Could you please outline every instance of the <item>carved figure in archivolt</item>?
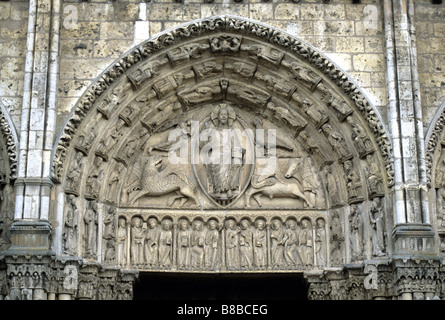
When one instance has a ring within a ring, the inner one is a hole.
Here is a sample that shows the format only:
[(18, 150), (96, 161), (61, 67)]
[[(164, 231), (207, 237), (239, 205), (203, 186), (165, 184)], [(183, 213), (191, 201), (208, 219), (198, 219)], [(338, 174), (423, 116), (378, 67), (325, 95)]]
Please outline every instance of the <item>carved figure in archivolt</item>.
[(383, 177), (381, 169), (379, 167), (371, 154), (366, 155), (366, 161), (367, 165), (365, 167), (364, 165), (364, 170), (368, 185), (369, 193), (372, 195), (378, 194), (382, 193), (382, 189)]
[[(253, 175), (251, 179), (251, 186), (245, 193), (245, 205), (250, 208), (250, 198), (253, 197), (261, 208), (262, 204), (260, 199), (263, 194), (271, 199), (283, 197), (297, 198), (303, 200), (309, 207), (313, 207), (314, 205), (304, 194), (298, 182), (291, 179), (296, 173), (295, 170), (296, 168), (291, 159), (288, 164), (288, 168), (285, 175), (285, 181), (281, 181), (273, 177), (276, 170), (279, 170), (278, 163), (272, 166), (274, 170), (267, 170), (267, 168), (262, 168)], [(272, 162), (268, 164), (273, 164)], [(269, 179), (271, 177), (274, 179)]]
[(157, 266), (158, 262), (159, 238), (159, 234), (158, 221), (154, 218), (149, 218), (147, 224), (147, 229), (145, 233), (145, 246), (144, 244), (145, 261), (147, 262), (148, 266), (153, 267)]
[(108, 180), (108, 191), (107, 200), (111, 202), (115, 203), (118, 201), (119, 191), (119, 182), (121, 181), (122, 177), (122, 173), (123, 173), (125, 169), (125, 165), (121, 162), (117, 162), (115, 168), (116, 169), (112, 171), (110, 176)]
[(220, 231), (218, 226), (218, 222), (214, 219), (210, 219), (207, 224), (207, 230), (205, 236), (205, 267), (214, 269), (217, 265), (218, 261), (219, 243), (219, 233)]
[(297, 250), (299, 254), (299, 256), (303, 263), (303, 265), (308, 266), (313, 264), (313, 242), (312, 229), (311, 222), (305, 218), (300, 221), (300, 230), (298, 236), (298, 246)]
[(239, 249), (238, 245), (239, 241), (239, 235), (240, 230), (237, 228), (235, 220), (231, 219), (228, 219), (225, 224), (225, 228), (226, 254), (226, 264), (229, 269), (238, 268), (239, 266)]
[(285, 178), (289, 179), (293, 178), (297, 179), (300, 183), (302, 187), (306, 202), (305, 205), (310, 208), (319, 207), (323, 205), (320, 201), (322, 201), (322, 196), (321, 184), (318, 177), (317, 172), (314, 171), (315, 166), (313, 162), (311, 157), (307, 157), (295, 158), (289, 160), (288, 169), (285, 174)]
[[(329, 119), (325, 112), (315, 104), (307, 99), (303, 99), (300, 104), (300, 106), (307, 115), (311, 118), (315, 125), (317, 129), (324, 125)], [(295, 100), (296, 94), (293, 95), (293, 96)]]
[(100, 187), (102, 186), (103, 174), (104, 173), (103, 164), (104, 161), (102, 157), (95, 155), (94, 164), (90, 170), (88, 176), (86, 180), (85, 192), (85, 196), (90, 199), (96, 199), (99, 197)]
[(161, 224), (162, 225), (162, 229), (160, 233), (159, 240), (159, 262), (160, 266), (165, 268), (171, 266), (172, 262), (172, 246), (173, 242), (172, 231), (172, 221), (169, 219), (164, 219)]
[(306, 130), (304, 130), (300, 132), (299, 136), (302, 140), (306, 150), (310, 154), (315, 158), (318, 163), (325, 163), (327, 158), (327, 157), (321, 149), (317, 139), (306, 132)]
[(335, 206), (341, 203), (340, 194), (340, 190), (338, 186), (337, 182), (332, 172), (332, 169), (331, 165), (327, 164), (323, 166), (322, 173), (324, 178), (324, 182), (326, 187), (327, 193), (330, 198), (331, 202), (331, 205)]
[[(337, 98), (332, 95), (332, 93), (331, 89), (327, 89), (329, 94), (331, 95), (331, 97), (327, 103), (330, 107), (334, 109), (334, 111), (336, 114), (339, 121), (343, 121), (345, 118), (349, 118), (353, 111), (344, 100)], [(355, 138), (354, 137), (358, 137), (358, 132), (360, 131), (361, 127), (355, 127), (358, 131), (354, 134), (353, 139)], [(319, 84), (318, 88), (322, 87)]]
[(201, 268), (204, 266), (205, 242), (205, 234), (203, 222), (200, 220), (196, 220), (192, 223), (191, 244), (191, 266), (194, 268)]
[(337, 152), (340, 159), (346, 159), (352, 157), (351, 153), (348, 149), (346, 145), (346, 142), (342, 134), (335, 130), (334, 130), (330, 124), (325, 124), (322, 126), (322, 130), (333, 149)]
[(292, 219), (288, 219), (286, 222), (286, 232), (284, 248), (285, 259), (288, 267), (295, 267), (299, 263), (301, 263), (301, 260), (297, 251), (298, 242), (297, 225), (296, 220)]
[(267, 88), (271, 91), (285, 98), (289, 99), (293, 92), (295, 92), (297, 88), (295, 82), (291, 81), (287, 81), (286, 78), (278, 77), (268, 74), (264, 74), (260, 72), (255, 72), (255, 78), (259, 80), (264, 81)]
[(165, 103), (157, 105), (156, 107), (152, 107), (150, 111), (147, 114), (141, 121), (144, 126), (150, 130), (150, 133), (157, 131), (160, 126), (172, 116), (176, 111), (182, 109), (181, 104), (177, 101), (170, 101), (170, 100)]
[(224, 72), (225, 74), (232, 73), (233, 75), (237, 75), (246, 79), (252, 79), (257, 69), (257, 65), (236, 61), (238, 62), (229, 63), (225, 63), (224, 66)]
[(361, 215), (361, 208), (357, 205), (353, 204), (355, 205), (351, 205), (351, 211), (349, 216), (350, 230), (350, 240), (351, 254), (352, 260), (359, 260), (363, 258), (363, 221)]
[(254, 262), (256, 267), (262, 269), (266, 267), (267, 263), (267, 237), (266, 222), (260, 218), (255, 221), (255, 229), (253, 233), (253, 244)]
[(125, 218), (121, 217), (118, 220), (117, 234), (116, 239), (116, 254), (117, 264), (122, 266), (126, 265), (127, 261), (127, 256), (126, 252), (127, 244), (127, 223)]
[(210, 77), (218, 75), (222, 73), (223, 68), (223, 64), (213, 61), (204, 61), (206, 62), (198, 63), (193, 65), (192, 68), (196, 76), (197, 77), (201, 79)]
[(327, 262), (327, 242), (325, 224), (325, 220), (321, 218), (320, 218), (316, 220), (315, 238), (314, 241), (315, 248), (315, 252), (317, 264), (319, 266), (326, 266)]
[(79, 184), (83, 169), (83, 164), (82, 160), (84, 155), (82, 155), (84, 154), (80, 151), (76, 153), (75, 158), (71, 161), (66, 177), (66, 186), (67, 190), (71, 190), (77, 192), (79, 187)]
[(240, 225), (241, 230), (239, 235), (240, 257), (240, 266), (243, 268), (248, 268), (252, 267), (253, 263), (253, 248), (252, 244), (253, 238), (253, 234), (250, 228), (250, 221), (245, 218), (241, 220)]
[(99, 126), (97, 125), (99, 120), (102, 115), (99, 112), (97, 117), (92, 121), (94, 125), (91, 125), (87, 127), (83, 130), (79, 136), (79, 137), (76, 142), (76, 149), (81, 151), (85, 154), (87, 154), (97, 135), (97, 131)]
[(281, 123), (283, 123), (294, 128), (296, 133), (297, 134), (307, 126), (307, 121), (303, 118), (296, 112), (289, 108), (286, 108), (282, 106), (277, 105), (273, 102), (268, 102), (267, 109), (273, 112), (273, 117)]
[(319, 76), (311, 70), (305, 67), (299, 63), (297, 62), (288, 62), (284, 60), (282, 64), (287, 67), (290, 68), (292, 76), (299, 81), (300, 81), (306, 85), (312, 90), (314, 90), (317, 85), (322, 80), (320, 76)]
[(243, 45), (242, 44), (241, 49), (249, 53), (249, 57), (254, 60), (259, 61), (263, 60), (268, 62), (274, 65), (279, 65), (284, 57), (284, 53), (282, 51), (274, 49), (275, 48), (259, 45), (254, 44), (252, 45)]
[(119, 141), (123, 134), (123, 128), (125, 124), (125, 122), (120, 118), (118, 118), (114, 126), (112, 126), (99, 142), (98, 149), (97, 147), (96, 153), (100, 155), (102, 157), (108, 160), (108, 156), (118, 141)]
[(71, 255), (75, 255), (77, 246), (77, 232), (78, 228), (77, 223), (77, 218), (79, 214), (76, 195), (70, 194), (66, 196), (67, 202), (64, 217), (64, 232), (63, 236), (64, 240), (64, 253)]
[(167, 56), (171, 63), (178, 63), (186, 61), (190, 59), (196, 59), (201, 58), (204, 52), (210, 47), (209, 44), (203, 44), (193, 43), (195, 44), (186, 45), (170, 50), (167, 52)]
[(191, 235), (189, 223), (186, 219), (181, 219), (178, 224), (179, 230), (177, 236), (177, 264), (178, 268), (186, 268), (190, 266), (190, 261), (191, 239)]
[(132, 218), (131, 225), (131, 251), (130, 249), (131, 257), (131, 261), (133, 265), (140, 265), (144, 264), (144, 235), (145, 231), (143, 227), (143, 221), (141, 217), (136, 216)]
[(129, 196), (129, 204), (132, 204), (140, 198), (146, 196), (159, 196), (173, 193), (177, 194), (169, 198), (166, 205), (171, 206), (176, 199), (180, 199), (180, 206), (181, 208), (188, 199), (192, 199), (196, 205), (200, 205), (196, 195), (197, 184), (195, 180), (184, 172), (179, 165), (173, 165), (168, 162), (167, 166), (161, 170), (163, 159), (160, 155), (149, 155), (148, 157), (144, 157), (137, 162), (133, 168), (127, 187), (127, 192)]
[(346, 184), (348, 192), (348, 196), (350, 201), (358, 201), (362, 199), (362, 186), (361, 179), (359, 175), (355, 169), (353, 167), (353, 162), (350, 160), (346, 160), (343, 164), (345, 174), (346, 178)]
[(372, 253), (374, 257), (380, 257), (386, 255), (385, 250), (385, 242), (384, 219), (383, 204), (380, 197), (375, 197), (372, 201), (369, 210), (369, 218), (371, 227), (371, 231)]
[(90, 258), (95, 258), (97, 251), (97, 246), (98, 224), (98, 205), (97, 201), (90, 201), (83, 217), (84, 227), (84, 239), (85, 257)]
[(370, 153), (374, 152), (372, 145), (372, 143), (365, 130), (352, 116), (347, 116), (346, 120), (350, 126), (352, 131), (351, 137), (354, 143), (355, 144), (360, 155), (360, 157), (363, 157)]
[(194, 87), (190, 89), (188, 88), (178, 93), (178, 96), (180, 100), (186, 107), (190, 107), (194, 105), (222, 98), (222, 95), (224, 87), (221, 87), (221, 80), (215, 80), (217, 81), (212, 81), (198, 87)]
[(271, 237), (271, 252), (272, 266), (275, 268), (282, 268), (284, 265), (284, 254), (285, 232), (281, 220), (277, 218), (272, 220), (270, 239)]

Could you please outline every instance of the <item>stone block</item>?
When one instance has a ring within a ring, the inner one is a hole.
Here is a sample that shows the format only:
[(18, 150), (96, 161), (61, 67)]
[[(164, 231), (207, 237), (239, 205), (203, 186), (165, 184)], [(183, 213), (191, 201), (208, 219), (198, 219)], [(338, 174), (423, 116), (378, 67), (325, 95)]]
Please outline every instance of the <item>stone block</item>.
[(249, 5), (244, 3), (239, 3), (228, 6), (229, 5), (213, 4), (202, 4), (201, 7), (201, 17), (203, 18), (213, 16), (226, 14), (230, 14), (247, 17), (249, 16)]
[(271, 3), (260, 3), (256, 4), (250, 4), (249, 7), (249, 18), (252, 19), (260, 21), (264, 19), (272, 19), (274, 11), (273, 12), (273, 7)]
[[(13, 20), (27, 20), (29, 16), (29, 3), (27, 2), (13, 2), (11, 6), (11, 11), (10, 18)], [(39, 10), (41, 10), (41, 12), (48, 12), (49, 10), (49, 3), (41, 2), (39, 2)]]
[(301, 15), (301, 19), (304, 20), (318, 20), (318, 21), (323, 19), (324, 12), (323, 9), (323, 5), (319, 4), (302, 4), (300, 8)]
[(178, 21), (182, 21), (183, 17), (183, 11), (184, 9), (182, 4), (176, 4), (168, 3), (170, 4), (158, 3), (154, 3), (152, 2), (147, 4), (147, 18), (150, 20), (161, 20)]
[(365, 52), (364, 51), (364, 42), (363, 37), (337, 37), (336, 40), (336, 52), (351, 53)]
[[(289, 22), (285, 23), (286, 27), (282, 29), (286, 30), (289, 33), (295, 36), (299, 36), (300, 37), (308, 35), (313, 35), (314, 32), (313, 27), (313, 22), (311, 21), (297, 21), (293, 22)], [(331, 39), (333, 38), (328, 38)]]
[(439, 54), (441, 55), (436, 55), (434, 59), (434, 71), (437, 72), (445, 72), (445, 54)]
[(324, 5), (323, 8), (324, 13), (323, 18), (327, 20), (344, 20), (345, 18), (345, 6), (342, 4), (327, 4), (329, 5)]
[(365, 52), (370, 53), (383, 53), (385, 49), (385, 46), (383, 37), (366, 37), (364, 38), (365, 48)]
[(70, 79), (74, 80), (85, 79), (93, 79), (97, 77), (102, 71), (114, 61), (114, 59), (97, 59), (93, 60), (89, 59), (61, 59), (60, 64), (60, 79)]
[(98, 58), (114, 58), (112, 57), (118, 58), (122, 54), (128, 50), (133, 47), (133, 41), (127, 40), (101, 40), (93, 43), (93, 47), (92, 54), (93, 52), (93, 57)]
[(162, 22), (150, 21), (149, 22), (149, 27), (150, 37), (152, 37), (157, 34), (164, 30)]
[(16, 96), (17, 94), (18, 84), (16, 80), (12, 79), (0, 79), (0, 96)]
[(183, 21), (188, 21), (198, 19), (201, 17), (201, 6), (197, 4), (184, 4), (183, 19)]
[(95, 39), (99, 39), (100, 31), (100, 22), (90, 22), (80, 21), (71, 25), (66, 24), (62, 24), (61, 32), (60, 35), (61, 39), (78, 39), (82, 40)]
[(59, 51), (61, 57), (68, 58), (91, 58), (93, 55), (93, 40), (82, 40), (60, 40), (60, 47)]
[(0, 2), (0, 20), (4, 20), (9, 18), (10, 17), (11, 7), (11, 3), (9, 2)]
[(435, 62), (435, 56), (431, 54), (420, 54), (418, 55), (417, 56), (417, 62), (419, 69), (419, 71), (426, 73), (433, 72), (435, 71), (435, 65), (434, 60)]
[(342, 69), (345, 71), (351, 71), (352, 69), (352, 58), (350, 54), (342, 53), (326, 53), (326, 56)]
[(300, 8), (298, 4), (292, 3), (279, 3), (275, 5), (274, 18), (280, 20), (288, 20), (299, 19), (300, 15)]
[(0, 24), (0, 37), (6, 39), (26, 39), (27, 29), (27, 24), (25, 20), (21, 20), (23, 21), (0, 21), (4, 23)]
[(385, 69), (385, 59), (383, 55), (377, 54), (357, 54), (353, 56), (353, 67), (355, 71), (384, 71)]
[(335, 52), (335, 39), (331, 37), (313, 36), (306, 36), (308, 37), (304, 37), (304, 42), (305, 41), (324, 53), (331, 52)]
[(350, 72), (349, 75), (357, 82), (359, 86), (364, 87), (371, 87), (371, 74), (368, 72)]
[[(445, 22), (441, 21), (443, 22), (434, 23), (434, 35), (441, 38), (445, 37)], [(439, 40), (438, 38), (438, 41), (442, 41), (444, 40)]]
[(354, 22), (350, 21), (315, 21), (314, 24), (315, 35), (332, 36), (352, 36), (355, 34), (354, 27)]
[(111, 21), (118, 20), (121, 16), (130, 10), (126, 8), (120, 3), (83, 3), (82, 11), (84, 12), (83, 17), (78, 19), (93, 22)]
[(23, 58), (8, 57), (8, 58), (1, 59), (0, 70), (0, 79), (23, 79), (24, 75), (24, 66), (25, 62)]

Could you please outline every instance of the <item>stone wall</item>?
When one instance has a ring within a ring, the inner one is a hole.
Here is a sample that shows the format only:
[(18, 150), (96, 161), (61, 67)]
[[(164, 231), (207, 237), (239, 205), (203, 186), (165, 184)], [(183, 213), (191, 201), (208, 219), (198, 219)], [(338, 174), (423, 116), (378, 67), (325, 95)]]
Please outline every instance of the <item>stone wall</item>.
[(19, 0), (17, 1), (0, 3), (0, 103), (5, 106), (14, 122), (16, 129), (20, 127), (20, 122), (23, 90), (24, 78), (24, 73), (28, 19), (29, 1), (23, 1)]
[(285, 1), (277, 1), (265, 2), (257, 0), (239, 2), (217, 1), (209, 4), (199, 0), (186, 1), (182, 3), (171, 3), (171, 1), (155, 0), (147, 3), (133, 0), (109, 2), (102, 0), (88, 2), (64, 1), (61, 10), (62, 15), (60, 51), (60, 78), (58, 94), (58, 130), (76, 102), (94, 78), (122, 54), (138, 43), (167, 29), (192, 20), (223, 14), (235, 15), (259, 21), (276, 27), (298, 37), (317, 48), (351, 76), (361, 87), (365, 94), (381, 113), (383, 120), (386, 120), (386, 106), (387, 100), (385, 71), (384, 38), (382, 8), (378, 1), (368, 0), (356, 5), (344, 0), (332, 1), (328, 4), (323, 4), (318, 1), (303, 1), (296, 3)]
[(422, 104), (425, 128), (429, 127), (434, 116), (440, 106), (444, 105), (445, 101), (445, 6), (432, 5), (430, 1), (422, 0), (424, 1), (416, 1), (415, 15), (416, 19), (417, 51), (418, 55), (419, 77), (421, 89), (421, 100)]

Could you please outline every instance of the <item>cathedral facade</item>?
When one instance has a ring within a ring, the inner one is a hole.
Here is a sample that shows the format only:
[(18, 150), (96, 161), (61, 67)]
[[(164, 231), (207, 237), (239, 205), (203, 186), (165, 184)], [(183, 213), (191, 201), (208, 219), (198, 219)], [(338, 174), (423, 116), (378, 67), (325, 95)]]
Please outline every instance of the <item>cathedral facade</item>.
[(1, 123), (0, 300), (131, 300), (168, 274), (178, 279), (233, 276), (243, 280), (252, 277), (298, 277), (305, 300), (421, 300), (444, 299), (445, 211), (445, 5), (439, 0), (92, 0), (21, 0), (0, 2), (0, 114)]

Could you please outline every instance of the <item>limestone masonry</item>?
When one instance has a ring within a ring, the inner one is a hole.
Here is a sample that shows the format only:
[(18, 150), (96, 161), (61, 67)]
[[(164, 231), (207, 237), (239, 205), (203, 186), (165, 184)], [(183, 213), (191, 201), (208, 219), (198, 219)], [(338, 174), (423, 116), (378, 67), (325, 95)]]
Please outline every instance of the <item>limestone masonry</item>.
[(420, 300), (445, 299), (445, 110), (445, 4), (440, 0), (265, 0), (1, 0), (0, 11), (0, 300), (129, 300), (138, 298), (135, 286), (150, 287), (145, 277), (172, 275), (180, 278), (225, 275), (240, 277), (299, 277), (303, 283), (298, 289), (310, 300)]

